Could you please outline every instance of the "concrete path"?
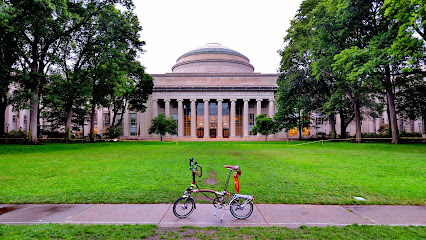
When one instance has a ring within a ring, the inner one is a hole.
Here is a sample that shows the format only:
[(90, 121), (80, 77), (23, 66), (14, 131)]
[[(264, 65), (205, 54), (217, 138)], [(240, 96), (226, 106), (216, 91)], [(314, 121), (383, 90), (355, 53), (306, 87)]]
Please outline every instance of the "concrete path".
[(73, 224), (155, 224), (162, 227), (199, 226), (199, 227), (212, 226), (237, 227), (244, 226), (283, 226), (293, 228), (303, 225), (308, 226), (342, 226), (354, 224), (381, 225), (399, 225), (404, 226), (409, 225), (426, 226), (426, 206), (386, 206), (364, 205), (343, 206), (333, 205), (301, 205), (279, 204), (256, 204), (253, 213), (248, 219), (240, 220), (233, 217), (229, 210), (225, 210), (223, 223), (221, 222), (222, 210), (218, 211), (218, 216), (212, 216), (215, 209), (211, 204), (197, 204), (197, 208), (188, 218), (180, 219), (174, 216), (172, 209), (172, 204), (36, 204), (10, 205), (0, 204), (0, 224), (35, 224), (50, 223)]

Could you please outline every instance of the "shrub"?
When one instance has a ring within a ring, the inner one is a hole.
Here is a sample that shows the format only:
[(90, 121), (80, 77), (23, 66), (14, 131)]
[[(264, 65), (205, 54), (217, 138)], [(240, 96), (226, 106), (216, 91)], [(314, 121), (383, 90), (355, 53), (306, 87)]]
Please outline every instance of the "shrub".
[(122, 133), (121, 129), (120, 129), (116, 127), (108, 127), (106, 130), (106, 132), (104, 134), (106, 138), (112, 138), (110, 139), (117, 138), (121, 135), (122, 135)]
[(6, 138), (26, 138), (27, 134), (23, 131), (21, 130), (23, 129), (18, 129), (20, 130), (12, 130), (6, 133), (5, 134)]
[(422, 133), (420, 132), (407, 132), (406, 130), (402, 130), (399, 135), (401, 137), (422, 137)]
[(383, 135), (387, 135), (390, 136), (390, 134), (389, 125), (387, 124), (383, 124), (385, 125), (380, 126), (378, 130), (379, 133)]
[(62, 132), (55, 130), (42, 129), (40, 132), (41, 135), (46, 137), (47, 138), (65, 138), (65, 132)]

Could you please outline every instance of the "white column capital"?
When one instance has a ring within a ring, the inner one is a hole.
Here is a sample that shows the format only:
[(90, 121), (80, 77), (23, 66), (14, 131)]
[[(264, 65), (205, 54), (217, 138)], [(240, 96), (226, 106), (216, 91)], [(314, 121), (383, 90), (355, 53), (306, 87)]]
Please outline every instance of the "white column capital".
[(158, 102), (158, 99), (152, 99), (153, 102)]
[(250, 101), (250, 99), (243, 99), (244, 102), (246, 102)]
[(203, 99), (204, 102), (209, 102), (211, 100), (209, 99)]
[(264, 99), (256, 99), (257, 102), (261, 101), (260, 102)]
[(178, 102), (183, 102), (183, 99), (177, 99)]
[(198, 100), (196, 99), (190, 99), (191, 102), (196, 102)]
[(269, 99), (269, 102), (275, 102), (277, 100), (273, 99)]
[(216, 99), (217, 102), (223, 102), (223, 99)]
[(236, 102), (238, 100), (236, 99), (230, 99), (231, 102)]
[(165, 102), (170, 102), (170, 99), (164, 99)]

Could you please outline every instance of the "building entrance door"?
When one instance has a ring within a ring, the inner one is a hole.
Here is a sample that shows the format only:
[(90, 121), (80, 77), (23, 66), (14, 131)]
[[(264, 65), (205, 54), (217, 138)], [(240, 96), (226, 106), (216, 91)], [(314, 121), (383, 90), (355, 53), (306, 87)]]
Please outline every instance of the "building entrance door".
[(216, 128), (211, 128), (210, 131), (210, 138), (216, 138)]
[(204, 129), (202, 128), (198, 128), (197, 133), (198, 138), (203, 138), (204, 134)]
[(223, 129), (223, 138), (229, 138), (229, 129)]

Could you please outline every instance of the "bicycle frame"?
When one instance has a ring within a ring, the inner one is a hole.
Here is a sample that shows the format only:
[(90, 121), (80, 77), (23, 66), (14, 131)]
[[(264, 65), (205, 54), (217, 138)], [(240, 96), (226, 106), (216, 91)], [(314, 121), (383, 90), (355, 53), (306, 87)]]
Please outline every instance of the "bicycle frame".
[[(238, 177), (241, 173), (238, 166), (234, 166), (224, 165), (225, 168), (229, 169), (229, 173), (225, 187), (223, 191), (218, 191), (210, 189), (200, 189), (196, 182), (195, 174), (200, 177), (202, 176), (202, 168), (196, 161), (195, 164), (192, 158), (190, 160), (190, 169), (192, 172), (192, 182), (191, 184), (184, 193), (184, 195), (175, 202), (173, 209), (174, 212), (177, 217), (182, 218), (189, 216), (192, 212), (192, 209), (188, 214), (183, 215), (176, 213), (176, 205), (181, 199), (185, 201), (180, 205), (183, 209), (187, 210), (187, 204), (192, 204), (194, 209), (196, 209), (196, 205), (194, 200), (191, 195), (193, 193), (212, 193), (216, 196), (213, 200), (213, 204), (216, 208), (216, 209), (213, 215), (216, 216), (218, 211), (221, 207), (224, 210), (222, 215), (221, 222), (223, 219), (224, 214), (225, 210), (225, 207), (229, 205), (231, 212), (233, 216), (240, 219), (244, 219), (250, 216), (253, 210), (253, 205), (254, 197), (250, 195), (245, 195), (236, 193), (231, 196), (231, 193), (227, 191), (227, 190), (232, 172), (235, 171), (234, 178), (236, 178), (236, 182), (238, 182)], [(244, 207), (248, 204), (248, 208), (250, 212), (242, 216), (239, 213), (239, 211), (243, 211)], [(198, 166), (200, 171), (198, 175)], [(204, 194), (208, 199), (209, 198)]]

